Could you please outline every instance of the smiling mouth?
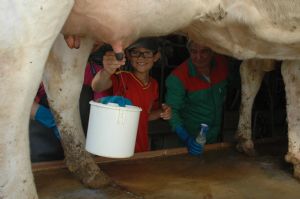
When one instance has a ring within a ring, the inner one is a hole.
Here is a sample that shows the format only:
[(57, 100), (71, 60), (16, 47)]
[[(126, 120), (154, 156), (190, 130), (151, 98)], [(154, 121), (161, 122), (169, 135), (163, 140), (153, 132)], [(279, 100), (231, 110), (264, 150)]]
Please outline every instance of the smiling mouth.
[(137, 62), (138, 65), (143, 66), (147, 64), (144, 62)]

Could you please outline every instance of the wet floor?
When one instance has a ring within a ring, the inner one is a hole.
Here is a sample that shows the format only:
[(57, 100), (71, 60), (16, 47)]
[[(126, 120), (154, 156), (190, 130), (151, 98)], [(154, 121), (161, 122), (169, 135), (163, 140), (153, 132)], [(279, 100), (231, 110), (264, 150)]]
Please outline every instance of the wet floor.
[(300, 199), (300, 182), (292, 177), (292, 166), (286, 163), (283, 158), (285, 151), (273, 144), (269, 148), (260, 149), (258, 156), (249, 158), (230, 149), (206, 152), (202, 157), (192, 157), (188, 155), (181, 155), (140, 160), (115, 162), (111, 163), (102, 164), (101, 168), (119, 185), (124, 188), (122, 189), (116, 186), (107, 187), (100, 190), (92, 190), (84, 188), (66, 169), (62, 169), (44, 172), (36, 172), (35, 175), (38, 192), (41, 199), (87, 199), (134, 198), (187, 199), (260, 199), (264, 199), (268, 198), (277, 199), (287, 198), (292, 199)]

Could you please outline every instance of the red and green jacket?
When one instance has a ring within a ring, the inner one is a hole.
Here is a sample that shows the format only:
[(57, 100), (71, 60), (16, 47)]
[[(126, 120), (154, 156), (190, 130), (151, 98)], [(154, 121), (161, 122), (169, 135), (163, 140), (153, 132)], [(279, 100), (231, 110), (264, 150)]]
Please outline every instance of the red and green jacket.
[(189, 59), (176, 68), (169, 76), (166, 81), (167, 92), (166, 95), (166, 103), (172, 107), (172, 117), (170, 122), (173, 129), (180, 125), (186, 128), (189, 134), (195, 137), (199, 134), (200, 123), (205, 123), (210, 127), (207, 136), (207, 143), (213, 143), (217, 141), (220, 133), (222, 117), (223, 104), (225, 100), (227, 82), (228, 72), (228, 60), (224, 57), (216, 54), (212, 62), (210, 77), (210, 82), (208, 81), (202, 76), (197, 75), (195, 67), (190, 59)]

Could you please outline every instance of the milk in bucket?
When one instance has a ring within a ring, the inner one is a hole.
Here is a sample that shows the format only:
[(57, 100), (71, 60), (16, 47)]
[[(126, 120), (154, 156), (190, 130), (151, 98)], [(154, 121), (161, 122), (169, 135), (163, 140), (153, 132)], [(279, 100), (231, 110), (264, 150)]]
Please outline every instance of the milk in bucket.
[(138, 126), (140, 113), (142, 109), (138, 107), (134, 106), (126, 105), (125, 107), (121, 107), (117, 104), (113, 103), (104, 104), (92, 101), (90, 101), (90, 105), (91, 105), (86, 143), (86, 150), (91, 153), (96, 155), (113, 158), (125, 158), (129, 157), (133, 155), (135, 146), (137, 130)]

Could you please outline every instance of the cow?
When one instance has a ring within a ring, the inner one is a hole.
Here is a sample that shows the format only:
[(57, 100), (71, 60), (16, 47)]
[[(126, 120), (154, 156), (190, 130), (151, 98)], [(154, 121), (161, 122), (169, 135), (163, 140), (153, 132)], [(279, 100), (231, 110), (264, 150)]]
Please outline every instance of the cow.
[[(300, 178), (300, 151), (299, 126), (300, 114), (297, 100), (300, 71), (298, 58), (300, 51), (300, 34), (299, 30), (300, 4), (295, 0), (187, 0), (183, 1), (175, 0), (133, 0), (129, 1), (117, 0), (67, 0), (63, 1), (55, 0), (3, 0), (0, 7), (0, 73), (1, 86), (0, 141), (0, 198), (11, 199), (19, 198), (28, 199), (38, 199), (30, 166), (28, 136), (28, 124), (31, 105), (39, 84), (43, 77), (51, 109), (54, 114), (61, 135), (68, 168), (86, 185), (93, 188), (100, 187), (111, 183), (108, 177), (98, 168), (93, 159), (84, 149), (84, 138), (79, 120), (78, 101), (80, 89), (83, 80), (83, 68), (94, 42), (103, 42), (111, 44), (115, 52), (119, 57), (127, 46), (140, 37), (165, 35), (175, 32), (186, 35), (197, 42), (207, 45), (217, 52), (243, 59), (250, 63), (250, 59), (278, 59), (283, 60), (282, 71), (286, 87), (287, 99), (287, 117), (289, 128), (289, 149), (286, 159), (294, 164), (294, 175)], [(248, 149), (254, 146), (248, 145), (251, 141), (247, 134), (240, 132), (239, 137), (241, 141), (240, 148)], [(64, 40), (63, 34), (70, 45), (75, 44), (80, 49), (69, 49)]]
[(240, 67), (241, 87), (242, 85), (241, 95), (241, 99), (239, 119), (238, 127), (235, 136), (238, 142), (237, 147), (236, 145), (238, 151), (243, 152), (250, 156), (254, 156), (256, 154), (254, 148), (251, 131), (252, 132), (251, 125), (252, 127), (251, 112), (255, 97), (258, 92), (263, 79), (265, 73), (274, 70), (275, 64), (275, 60), (265, 59), (249, 59), (243, 61)]

